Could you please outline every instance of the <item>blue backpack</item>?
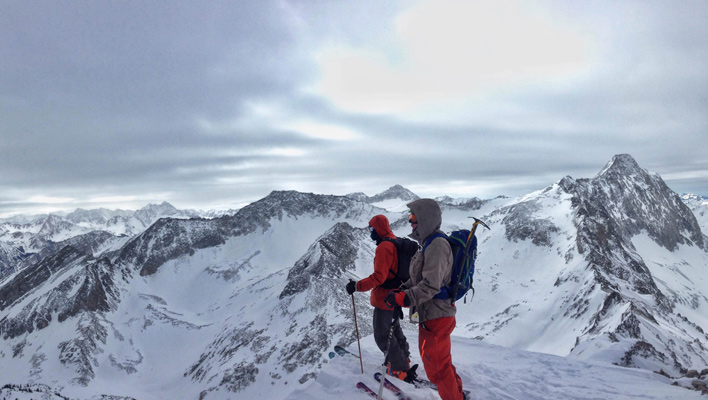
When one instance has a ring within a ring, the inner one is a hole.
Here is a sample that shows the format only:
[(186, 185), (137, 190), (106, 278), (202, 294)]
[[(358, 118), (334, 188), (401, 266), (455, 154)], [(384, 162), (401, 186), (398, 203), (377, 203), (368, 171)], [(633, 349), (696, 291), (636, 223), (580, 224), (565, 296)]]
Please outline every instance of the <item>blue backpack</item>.
[(477, 225), (481, 224), (488, 229), (490, 228), (481, 221), (475, 218), (475, 222), (471, 231), (466, 229), (454, 231), (448, 236), (442, 233), (436, 233), (430, 236), (423, 247), (423, 252), (435, 238), (442, 237), (446, 239), (451, 247), (454, 258), (450, 284), (446, 286), (441, 287), (440, 291), (434, 298), (443, 300), (450, 299), (452, 304), (464, 296), (471, 288), (474, 296), (473, 279), (475, 268), (475, 261), (477, 257), (477, 240), (475, 233)]

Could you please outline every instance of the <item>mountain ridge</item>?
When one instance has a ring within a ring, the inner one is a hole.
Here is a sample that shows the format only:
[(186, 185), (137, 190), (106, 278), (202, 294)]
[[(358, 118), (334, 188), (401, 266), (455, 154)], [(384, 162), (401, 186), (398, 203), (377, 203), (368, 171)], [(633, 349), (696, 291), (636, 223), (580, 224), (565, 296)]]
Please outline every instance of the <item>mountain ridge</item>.
[[(99, 390), (139, 398), (154, 398), (137, 377), (149, 371), (161, 371), (155, 381), (175, 383), (173, 391), (162, 395), (222, 398), (235, 394), (249, 398), (269, 393), (273, 398), (283, 398), (314, 379), (327, 360), (326, 353), (336, 344), (347, 346), (357, 339), (353, 330), (352, 298), (342, 289), (349, 278), (360, 279), (370, 275), (375, 249), (364, 226), (374, 214), (384, 213), (398, 236), (407, 235), (406, 212), (399, 209), (405, 198), (386, 198), (396, 210), (387, 210), (352, 196), (324, 195), (291, 191), (276, 191), (232, 214), (210, 219), (160, 217), (136, 234), (118, 237), (109, 232), (78, 235), (45, 247), (50, 250), (0, 280), (0, 373), (19, 383), (48, 378), (63, 382), (74, 396), (84, 397)], [(700, 350), (706, 346), (708, 252), (705, 238), (690, 210), (657, 176), (642, 169), (629, 155), (617, 155), (592, 179), (563, 178), (545, 189), (517, 198), (457, 202), (443, 199), (443, 230), (448, 231), (468, 225), (471, 211), (492, 227), (478, 232), (480, 243), (475, 297), (471, 303), (459, 302), (456, 333), (460, 339), (498, 344), (521, 350), (542, 351), (567, 357), (678, 374), (690, 367), (703, 369), (708, 362)], [(366, 293), (354, 295), (361, 335), (370, 335), (371, 307)], [(14, 255), (20, 250), (4, 241), (0, 224), (0, 243)], [(172, 342), (180, 343), (181, 352), (170, 352)]]

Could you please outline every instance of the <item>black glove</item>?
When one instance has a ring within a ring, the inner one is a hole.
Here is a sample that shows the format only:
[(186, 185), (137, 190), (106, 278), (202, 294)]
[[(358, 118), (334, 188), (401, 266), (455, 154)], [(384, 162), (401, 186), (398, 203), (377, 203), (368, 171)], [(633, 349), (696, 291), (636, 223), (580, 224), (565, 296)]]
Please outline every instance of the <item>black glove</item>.
[(349, 283), (346, 284), (346, 290), (349, 295), (353, 295), (353, 293), (357, 291), (356, 286), (356, 281), (350, 279)]
[(400, 306), (397, 306), (393, 308), (394, 319), (403, 320), (404, 316), (402, 309)]

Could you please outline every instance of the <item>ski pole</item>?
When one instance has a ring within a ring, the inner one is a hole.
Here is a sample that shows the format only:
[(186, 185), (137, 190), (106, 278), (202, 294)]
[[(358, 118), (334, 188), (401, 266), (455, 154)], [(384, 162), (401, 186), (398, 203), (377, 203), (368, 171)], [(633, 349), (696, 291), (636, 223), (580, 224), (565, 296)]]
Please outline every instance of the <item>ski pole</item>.
[(362, 374), (364, 373), (363, 366), (363, 361), (361, 351), (359, 335), (358, 328), (356, 312), (355, 303), (353, 294), (353, 292), (351, 296), (352, 298), (352, 303), (353, 307), (354, 317), (356, 332), (357, 339), (359, 352), (359, 356)]

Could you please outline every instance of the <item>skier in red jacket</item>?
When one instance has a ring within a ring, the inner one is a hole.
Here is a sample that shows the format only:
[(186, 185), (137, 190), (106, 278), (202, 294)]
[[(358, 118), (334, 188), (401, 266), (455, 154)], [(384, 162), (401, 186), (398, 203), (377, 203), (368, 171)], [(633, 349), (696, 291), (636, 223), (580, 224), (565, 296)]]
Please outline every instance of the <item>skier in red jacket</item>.
[[(346, 285), (347, 293), (352, 294), (356, 291), (365, 292), (371, 290), (371, 303), (374, 308), (373, 320), (374, 336), (377, 345), (384, 354), (388, 351), (388, 357), (387, 374), (409, 382), (416, 378), (415, 370), (417, 365), (411, 368), (409, 359), (410, 355), (409, 346), (400, 326), (399, 320), (393, 318), (393, 308), (387, 305), (384, 300), (387, 294), (393, 290), (384, 288), (386, 282), (395, 279), (398, 266), (398, 256), (396, 246), (391, 242), (384, 239), (397, 239), (390, 228), (388, 219), (383, 215), (376, 215), (369, 222), (369, 229), (372, 238), (377, 244), (374, 261), (374, 272), (368, 277), (357, 282), (352, 280)], [(394, 324), (394, 333), (389, 345), (389, 334), (392, 324)]]

